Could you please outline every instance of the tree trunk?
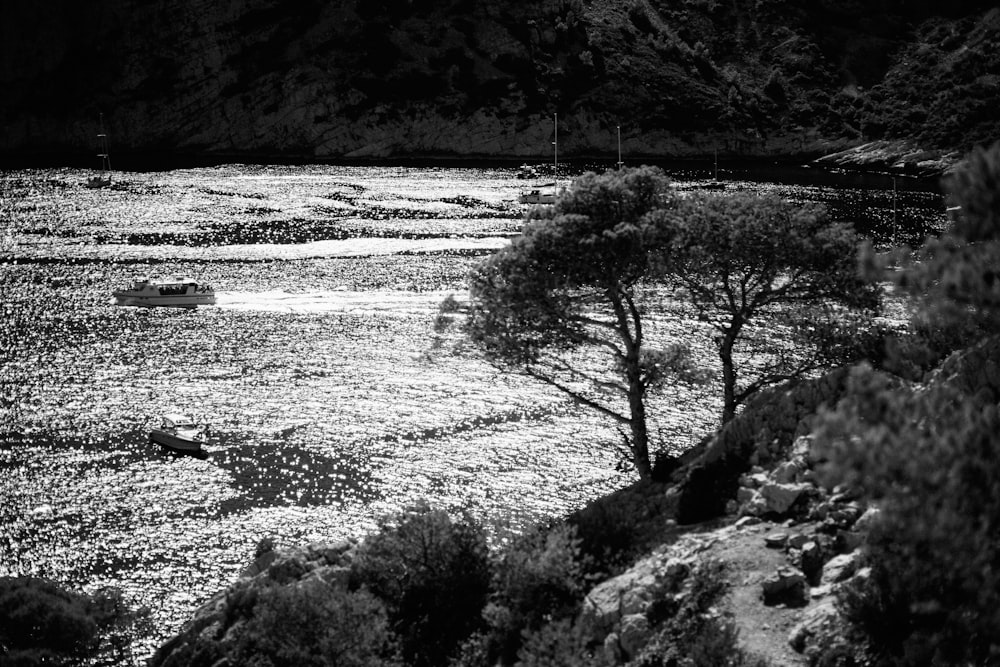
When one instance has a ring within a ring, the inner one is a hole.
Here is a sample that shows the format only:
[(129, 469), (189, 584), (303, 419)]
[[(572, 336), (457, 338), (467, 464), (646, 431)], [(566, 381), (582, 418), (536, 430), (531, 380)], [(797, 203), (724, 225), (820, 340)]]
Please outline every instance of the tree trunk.
[[(648, 433), (644, 400), (645, 389), (640, 366), (642, 343), (642, 329), (641, 322), (627, 292), (616, 284), (607, 291), (618, 321), (619, 335), (625, 351), (624, 358), (625, 373), (628, 387), (629, 423), (631, 434), (630, 447), (634, 466), (641, 479), (645, 481), (652, 479), (652, 468), (649, 455)], [(626, 308), (625, 300), (628, 304), (628, 312)]]
[(735, 341), (736, 335), (731, 329), (724, 336), (719, 348), (719, 356), (721, 360), (723, 369), (724, 395), (724, 403), (722, 415), (722, 424), (726, 424), (735, 417), (736, 405), (735, 393), (737, 376), (732, 356), (732, 352)]
[(631, 448), (634, 466), (642, 480), (647, 481), (652, 478), (652, 468), (649, 455), (647, 425), (644, 401), (644, 388), (641, 381), (638, 354), (636, 350), (635, 358), (629, 357), (626, 361), (626, 368), (628, 379), (628, 394), (630, 413), (630, 428), (632, 437)]

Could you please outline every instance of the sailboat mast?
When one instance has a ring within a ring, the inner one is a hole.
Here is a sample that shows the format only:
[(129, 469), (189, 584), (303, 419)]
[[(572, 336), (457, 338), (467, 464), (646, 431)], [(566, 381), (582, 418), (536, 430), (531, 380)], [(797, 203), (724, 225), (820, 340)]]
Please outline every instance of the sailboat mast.
[(620, 129), (620, 125), (616, 126), (617, 132), (618, 154), (618, 160), (617, 164), (619, 171), (623, 165), (621, 154), (621, 142)]
[(104, 128), (103, 117), (103, 113), (101, 113), (99, 122), (100, 132), (98, 135), (101, 153), (98, 155), (101, 159), (101, 164), (102, 176), (106, 175), (111, 170), (108, 146), (107, 135)]
[(554, 149), (554, 178), (558, 186), (558, 114), (554, 113), (554, 139), (553, 143)]

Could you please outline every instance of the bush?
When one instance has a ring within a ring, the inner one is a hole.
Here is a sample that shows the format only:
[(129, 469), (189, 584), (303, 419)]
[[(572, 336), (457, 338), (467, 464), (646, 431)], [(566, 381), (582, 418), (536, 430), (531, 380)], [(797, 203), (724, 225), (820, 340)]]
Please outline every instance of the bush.
[(579, 542), (580, 560), (587, 577), (592, 579), (616, 574), (632, 563), (640, 555), (656, 544), (666, 518), (670, 518), (672, 510), (666, 495), (668, 485), (654, 482), (639, 482), (626, 488), (596, 500), (567, 518), (567, 523), (575, 528)]
[(522, 647), (517, 654), (517, 667), (610, 667), (614, 663), (605, 656), (602, 647), (588, 647), (586, 633), (581, 631), (580, 627), (570, 619), (560, 619), (531, 632), (525, 630)]
[[(845, 591), (841, 603), (850, 619), (865, 633), (880, 660), (905, 665), (940, 664), (988, 664), (1000, 653), (1000, 540), (1000, 458), (996, 457), (1000, 439), (1000, 340), (995, 333), (963, 351), (952, 355), (918, 387), (909, 387), (863, 367), (853, 371), (847, 397), (822, 418), (814, 441), (830, 462), (823, 471), (829, 484), (842, 483), (859, 490), (883, 509), (871, 530), (866, 545), (872, 569), (868, 582)], [(918, 317), (943, 329), (941, 349), (959, 343), (979, 326), (984, 333), (1000, 331), (1000, 281), (996, 280), (1000, 245), (1000, 143), (987, 150), (976, 150), (952, 178), (952, 189), (962, 212), (951, 229), (939, 239), (929, 240), (920, 251), (921, 259), (896, 278), (898, 283), (919, 299)]]
[(486, 654), (491, 665), (496, 663), (511, 664), (521, 648), (524, 637), (536, 632), (551, 620), (568, 618), (576, 614), (585, 591), (579, 544), (575, 528), (565, 524), (558, 524), (551, 528), (539, 528), (517, 538), (503, 553), (496, 567), (493, 599), (484, 614), (489, 625), (489, 633), (485, 636)]
[(646, 613), (651, 628), (655, 628), (655, 634), (630, 664), (640, 667), (673, 667), (683, 665), (724, 665), (728, 667), (762, 667), (765, 663), (740, 648), (738, 641), (738, 630), (730, 617), (721, 614), (716, 607), (728, 588), (724, 578), (724, 565), (717, 561), (701, 561), (692, 568), (682, 591), (674, 590), (675, 582), (663, 589), (660, 595), (650, 606)]
[(389, 629), (386, 611), (382, 603), (366, 591), (348, 592), (314, 578), (295, 585), (269, 585), (261, 591), (252, 614), (240, 630), (236, 644), (227, 651), (233, 663), (260, 667), (275, 666), (301, 667), (335, 665), (339, 667), (387, 667), (400, 665), (395, 638)]
[(62, 664), (103, 655), (119, 662), (126, 654), (134, 631), (146, 617), (144, 611), (134, 611), (127, 607), (117, 591), (101, 590), (93, 596), (69, 591), (50, 581), (32, 577), (0, 578), (0, 646), (4, 647), (3, 665), (24, 665)]
[(369, 537), (359, 549), (352, 567), (353, 586), (364, 586), (385, 604), (393, 630), (399, 636), (402, 655), (406, 663), (418, 667), (443, 665), (458, 652), (463, 642), (472, 634), (484, 627), (482, 612), (488, 598), (491, 573), (485, 534), (481, 526), (469, 519), (454, 523), (447, 513), (422, 504), (405, 511), (402, 515), (383, 519), (378, 533)]
[(995, 631), (1000, 625), (1000, 541), (1000, 460), (997, 456), (1000, 405), (984, 403), (941, 382), (919, 391), (898, 389), (870, 371), (858, 370), (852, 380), (852, 397), (826, 416), (817, 438), (827, 451), (829, 483), (842, 482), (859, 489), (883, 508), (869, 535), (866, 547), (873, 568), (870, 582), (862, 588), (849, 590), (842, 599), (848, 617), (866, 633), (876, 651), (902, 664), (965, 663), (981, 664), (1000, 648)]

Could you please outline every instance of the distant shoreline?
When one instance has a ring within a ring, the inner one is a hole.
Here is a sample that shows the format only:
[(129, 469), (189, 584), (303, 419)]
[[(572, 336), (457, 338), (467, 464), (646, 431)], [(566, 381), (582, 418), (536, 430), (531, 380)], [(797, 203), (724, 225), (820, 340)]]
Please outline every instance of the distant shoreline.
[[(497, 156), (493, 155), (402, 155), (391, 157), (320, 158), (288, 153), (172, 153), (146, 151), (116, 153), (112, 164), (114, 171), (140, 173), (218, 167), (227, 165), (286, 166), (311, 166), (441, 168), (516, 168), (523, 164), (552, 166), (552, 157)], [(938, 169), (921, 169), (906, 165), (894, 166), (891, 161), (872, 158), (861, 148), (829, 155), (773, 156), (719, 156), (720, 180), (739, 175), (772, 173), (781, 178), (805, 179), (811, 182), (869, 179), (902, 179), (908, 189), (940, 190), (939, 182), (949, 166), (945, 163)], [(24, 169), (86, 169), (94, 167), (92, 155), (66, 152), (40, 152), (0, 155), (0, 171), (14, 171)], [(713, 177), (715, 163), (714, 156), (678, 156), (622, 155), (625, 166), (654, 165), (668, 170), (702, 172), (705, 178)], [(558, 165), (570, 175), (588, 171), (614, 168), (619, 156), (596, 154), (561, 158)]]

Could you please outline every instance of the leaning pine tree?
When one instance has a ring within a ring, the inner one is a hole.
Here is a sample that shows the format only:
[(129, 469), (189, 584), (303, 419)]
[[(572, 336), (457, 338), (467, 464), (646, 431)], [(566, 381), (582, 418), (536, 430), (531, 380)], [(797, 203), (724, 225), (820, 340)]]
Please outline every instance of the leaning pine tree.
[(684, 374), (690, 370), (685, 349), (679, 345), (657, 350), (650, 349), (644, 332), (640, 285), (657, 279), (649, 259), (659, 236), (649, 222), (651, 212), (674, 203), (667, 178), (657, 169), (647, 167), (581, 176), (552, 209), (533, 209), (520, 237), (476, 267), (471, 274), (467, 333), (471, 341), (495, 364), (521, 371), (563, 391), (581, 403), (616, 421), (622, 433), (634, 468), (642, 479), (651, 479), (652, 472), (645, 402), (647, 392), (669, 373)]

